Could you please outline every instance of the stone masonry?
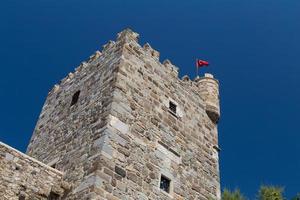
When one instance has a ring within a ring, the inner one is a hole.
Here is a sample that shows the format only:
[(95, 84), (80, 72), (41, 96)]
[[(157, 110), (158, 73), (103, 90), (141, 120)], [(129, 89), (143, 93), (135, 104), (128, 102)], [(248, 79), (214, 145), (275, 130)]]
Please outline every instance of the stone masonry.
[[(102, 52), (98, 51), (65, 78), (50, 91), (43, 107), (28, 148), (27, 153), (31, 158), (12, 150), (4, 145), (0, 144), (0, 169), (6, 169), (5, 173), (0, 172), (0, 195), (4, 194), (7, 199), (17, 199), (21, 193), (25, 199), (41, 199), (45, 198), (54, 199), (83, 200), (87, 199), (96, 200), (195, 200), (220, 199), (220, 189), (217, 124), (220, 116), (218, 81), (210, 74), (191, 80), (186, 75), (182, 79), (178, 79), (178, 68), (166, 59), (162, 64), (159, 60), (159, 52), (153, 49), (148, 43), (141, 47), (138, 41), (139, 34), (127, 29), (118, 34), (116, 41), (111, 41), (104, 45)], [(15, 166), (22, 160), (26, 160), (21, 165), (23, 170), (17, 170)], [(40, 181), (42, 177), (46, 178), (43, 186)], [(19, 176), (15, 177), (13, 171), (18, 171)], [(40, 172), (33, 176), (32, 172), (36, 170)], [(39, 162), (44, 163), (56, 169), (52, 169)], [(31, 179), (34, 184), (27, 183)]]
[(0, 188), (0, 199), (18, 200), (27, 199), (34, 200), (47, 199), (51, 193), (57, 195), (63, 196), (65, 192), (69, 189), (69, 185), (62, 180), (63, 173), (44, 164), (14, 149), (0, 142), (0, 181), (1, 179)]

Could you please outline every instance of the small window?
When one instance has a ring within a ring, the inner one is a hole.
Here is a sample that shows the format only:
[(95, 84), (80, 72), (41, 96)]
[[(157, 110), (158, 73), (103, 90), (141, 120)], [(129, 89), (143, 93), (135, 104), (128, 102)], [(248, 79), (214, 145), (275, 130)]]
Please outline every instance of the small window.
[(25, 196), (24, 195), (20, 195), (19, 198), (19, 200), (25, 200)]
[(50, 192), (50, 195), (48, 196), (48, 200), (59, 200), (59, 195), (53, 192)]
[(169, 103), (169, 109), (172, 113), (176, 114), (177, 110), (177, 105), (171, 101)]
[(80, 91), (78, 91), (75, 93), (74, 94), (72, 98), (72, 101), (70, 106), (71, 106), (75, 105), (78, 101), (80, 95)]
[(56, 163), (55, 163), (50, 166), (50, 167), (56, 169)]
[(161, 174), (160, 185), (160, 189), (168, 193), (170, 193), (170, 188), (171, 180), (166, 177), (162, 175)]

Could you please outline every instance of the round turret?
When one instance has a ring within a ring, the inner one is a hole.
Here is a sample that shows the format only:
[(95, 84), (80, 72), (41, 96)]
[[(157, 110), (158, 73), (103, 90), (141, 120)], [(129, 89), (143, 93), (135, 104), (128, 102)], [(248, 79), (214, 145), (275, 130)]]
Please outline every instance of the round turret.
[(200, 96), (202, 97), (205, 103), (205, 106), (206, 112), (209, 117), (214, 123), (218, 123), (218, 122), (220, 115), (219, 95), (219, 84), (218, 80), (214, 79), (213, 75), (211, 74), (206, 73), (204, 77), (197, 77), (196, 81), (199, 91)]

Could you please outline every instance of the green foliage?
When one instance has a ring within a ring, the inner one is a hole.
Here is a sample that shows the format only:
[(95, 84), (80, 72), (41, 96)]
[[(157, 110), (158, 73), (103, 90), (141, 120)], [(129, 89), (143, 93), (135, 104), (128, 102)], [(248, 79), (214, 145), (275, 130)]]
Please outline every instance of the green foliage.
[(284, 200), (283, 193), (283, 188), (279, 187), (271, 186), (261, 186), (259, 191), (258, 194), (258, 200)]
[[(258, 194), (256, 200), (286, 200), (288, 199), (283, 196), (284, 189), (282, 187), (270, 186), (261, 186), (258, 192)], [(249, 199), (247, 198), (241, 193), (239, 189), (235, 189), (234, 191), (231, 191), (227, 189), (224, 189), (222, 195), (221, 200), (245, 200)], [(300, 200), (300, 194), (299, 192), (296, 196), (291, 199), (292, 200)], [(211, 198), (210, 200), (217, 200), (212, 198)]]
[(222, 200), (246, 200), (246, 199), (242, 193), (237, 189), (236, 189), (233, 191), (227, 190), (229, 189), (224, 189), (224, 190), (222, 194)]
[(294, 197), (293, 196), (292, 200), (300, 200), (300, 193), (299, 193)]

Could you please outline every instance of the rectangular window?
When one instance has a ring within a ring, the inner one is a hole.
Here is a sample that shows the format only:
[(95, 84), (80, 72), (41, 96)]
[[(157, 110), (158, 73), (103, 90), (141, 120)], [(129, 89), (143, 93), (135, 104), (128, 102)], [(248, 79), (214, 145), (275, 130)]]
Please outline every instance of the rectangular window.
[(171, 101), (169, 103), (169, 109), (172, 113), (176, 114), (177, 110), (177, 105)]
[(161, 174), (160, 185), (160, 189), (168, 193), (170, 193), (170, 188), (171, 180), (166, 177), (162, 175)]

